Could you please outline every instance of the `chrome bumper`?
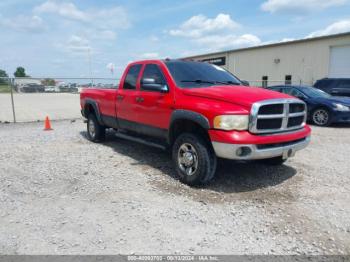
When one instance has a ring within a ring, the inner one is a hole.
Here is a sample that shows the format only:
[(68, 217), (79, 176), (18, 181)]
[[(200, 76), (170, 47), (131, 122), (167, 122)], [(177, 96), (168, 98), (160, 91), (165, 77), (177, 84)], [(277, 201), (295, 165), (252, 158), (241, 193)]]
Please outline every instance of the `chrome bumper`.
[(285, 159), (294, 156), (296, 151), (300, 150), (306, 147), (310, 142), (310, 135), (304, 139), (296, 141), (295, 143), (291, 142), (284, 143), (280, 143), (265, 145), (243, 144), (231, 144), (216, 142), (212, 142), (213, 147), (217, 157), (235, 160), (249, 160), (264, 159), (276, 157), (281, 156)]

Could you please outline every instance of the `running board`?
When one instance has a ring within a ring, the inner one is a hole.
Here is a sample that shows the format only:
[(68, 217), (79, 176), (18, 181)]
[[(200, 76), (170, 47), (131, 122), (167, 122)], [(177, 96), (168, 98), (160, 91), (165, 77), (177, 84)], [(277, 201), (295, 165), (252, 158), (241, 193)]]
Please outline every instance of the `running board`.
[(139, 138), (125, 134), (117, 132), (116, 132), (115, 136), (119, 138), (120, 138), (135, 142), (148, 146), (154, 147), (162, 150), (166, 150), (166, 147), (160, 144), (159, 144), (152, 142), (146, 141), (145, 139)]

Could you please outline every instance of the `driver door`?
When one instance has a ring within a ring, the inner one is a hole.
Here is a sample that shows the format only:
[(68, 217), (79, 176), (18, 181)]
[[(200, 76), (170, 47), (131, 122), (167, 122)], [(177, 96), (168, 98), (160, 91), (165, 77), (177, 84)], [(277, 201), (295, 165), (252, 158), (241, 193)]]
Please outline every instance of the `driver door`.
[[(143, 71), (141, 78), (140, 89), (138, 103), (138, 120), (142, 125), (142, 133), (152, 136), (161, 137), (166, 136), (169, 125), (172, 110), (173, 102), (171, 91), (164, 75), (159, 65), (155, 64), (146, 64)], [(153, 88), (148, 88), (146, 84), (143, 85), (144, 79), (149, 80), (154, 80), (154, 83), (164, 86), (164, 90), (156, 90)]]

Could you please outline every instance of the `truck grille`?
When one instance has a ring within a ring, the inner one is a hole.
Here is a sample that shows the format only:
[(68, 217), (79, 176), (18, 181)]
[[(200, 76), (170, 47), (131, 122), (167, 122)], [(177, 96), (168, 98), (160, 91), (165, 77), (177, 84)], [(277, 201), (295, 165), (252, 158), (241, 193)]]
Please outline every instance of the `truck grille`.
[(255, 133), (273, 133), (284, 132), (299, 129), (303, 127), (306, 120), (306, 104), (298, 99), (274, 99), (260, 102), (253, 104), (250, 117), (250, 124), (249, 128), (250, 132)]

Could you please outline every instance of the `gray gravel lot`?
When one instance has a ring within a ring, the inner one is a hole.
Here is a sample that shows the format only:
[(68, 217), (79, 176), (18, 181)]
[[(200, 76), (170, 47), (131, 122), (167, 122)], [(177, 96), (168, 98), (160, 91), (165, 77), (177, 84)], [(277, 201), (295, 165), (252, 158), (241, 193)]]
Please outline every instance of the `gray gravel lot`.
[(52, 122), (54, 131), (42, 132), (43, 123), (11, 124), (0, 124), (0, 254), (204, 254), (350, 254), (350, 127), (313, 128), (312, 144), (281, 167), (268, 167), (255, 162), (246, 164), (220, 160), (216, 179), (206, 188), (191, 188), (180, 183), (175, 177), (169, 155), (162, 151), (116, 138), (111, 131), (105, 144), (93, 144), (85, 139), (85, 125), (81, 120)]

